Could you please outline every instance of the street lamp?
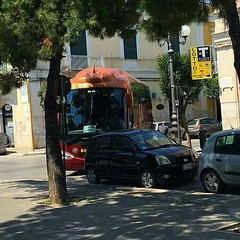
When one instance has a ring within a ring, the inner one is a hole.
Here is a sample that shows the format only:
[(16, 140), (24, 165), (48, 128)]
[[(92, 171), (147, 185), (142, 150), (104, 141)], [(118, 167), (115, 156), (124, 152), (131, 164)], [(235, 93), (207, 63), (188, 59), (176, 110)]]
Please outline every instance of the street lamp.
[[(179, 104), (178, 98), (177, 94), (175, 81), (173, 73), (173, 59), (174, 51), (172, 48), (171, 37), (170, 32), (167, 37), (162, 44), (159, 44), (159, 41), (158, 43), (160, 47), (163, 46), (167, 41), (168, 48), (168, 52), (170, 63), (169, 67), (170, 69), (170, 73), (171, 91), (172, 111), (172, 115), (171, 117), (173, 129), (171, 131), (171, 137), (176, 140), (178, 140), (178, 143), (181, 144), (181, 138), (179, 122), (178, 108)], [(186, 25), (183, 25), (180, 32), (183, 39), (183, 40), (179, 42), (179, 44), (184, 45), (186, 42), (186, 38), (189, 36), (190, 32), (190, 27)]]

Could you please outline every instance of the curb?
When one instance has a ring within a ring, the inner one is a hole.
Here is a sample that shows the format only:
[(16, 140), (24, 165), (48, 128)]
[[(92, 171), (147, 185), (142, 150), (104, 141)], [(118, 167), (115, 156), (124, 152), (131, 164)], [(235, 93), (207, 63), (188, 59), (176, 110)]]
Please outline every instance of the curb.
[(36, 149), (36, 151), (22, 150), (23, 149), (19, 150), (18, 150), (10, 148), (8, 149), (7, 150), (6, 156), (24, 156), (37, 155), (41, 155), (46, 154), (46, 153), (45, 149)]

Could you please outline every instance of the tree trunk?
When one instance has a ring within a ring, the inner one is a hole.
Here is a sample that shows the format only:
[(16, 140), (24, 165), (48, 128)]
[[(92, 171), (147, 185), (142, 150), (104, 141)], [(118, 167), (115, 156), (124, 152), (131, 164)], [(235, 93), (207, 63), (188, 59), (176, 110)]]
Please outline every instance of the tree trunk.
[(49, 195), (52, 204), (63, 204), (67, 202), (68, 194), (66, 184), (66, 176), (64, 164), (62, 158), (60, 146), (60, 137), (59, 126), (57, 118), (57, 106), (56, 99), (57, 101), (59, 83), (60, 67), (61, 63), (62, 53), (59, 53), (58, 55), (50, 59), (50, 66), (49, 73), (47, 79), (47, 88), (45, 100), (45, 115), (46, 137), (46, 155), (47, 167), (49, 190)]
[(234, 54), (234, 66), (236, 70), (238, 76), (239, 82), (240, 80), (240, 23), (237, 6), (237, 1), (230, 0), (232, 1), (225, 1), (227, 0), (223, 1), (223, 5), (226, 12), (226, 18), (229, 25), (229, 35), (231, 39), (232, 43), (233, 50)]
[(182, 125), (185, 130), (185, 132), (187, 143), (189, 147), (192, 147), (190, 135), (187, 124), (186, 115), (185, 116), (186, 110), (187, 105), (183, 104), (181, 107), (180, 116), (182, 121)]

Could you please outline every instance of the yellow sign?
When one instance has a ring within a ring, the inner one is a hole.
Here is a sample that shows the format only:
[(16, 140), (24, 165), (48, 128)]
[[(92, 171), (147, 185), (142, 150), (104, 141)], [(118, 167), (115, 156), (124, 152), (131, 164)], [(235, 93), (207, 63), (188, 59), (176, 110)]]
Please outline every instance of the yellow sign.
[(199, 47), (192, 47), (191, 50), (191, 63), (192, 75), (192, 79), (195, 80), (207, 79), (212, 78), (212, 70), (211, 55), (210, 46), (203, 46)]

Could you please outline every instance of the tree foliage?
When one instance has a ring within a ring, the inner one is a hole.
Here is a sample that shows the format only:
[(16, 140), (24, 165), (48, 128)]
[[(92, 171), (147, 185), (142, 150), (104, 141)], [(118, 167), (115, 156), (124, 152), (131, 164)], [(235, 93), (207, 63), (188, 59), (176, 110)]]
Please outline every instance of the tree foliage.
[[(178, 99), (179, 103), (178, 109), (181, 122), (186, 131), (186, 136), (188, 141), (191, 147), (190, 135), (188, 130), (186, 118), (185, 114), (187, 106), (197, 100), (198, 96), (202, 89), (202, 82), (198, 80), (194, 81), (192, 79), (191, 70), (191, 66), (190, 53), (182, 55), (179, 53), (175, 53), (173, 56), (173, 75), (175, 82), (175, 84), (178, 95), (175, 99)], [(158, 64), (158, 68), (160, 72), (160, 89), (165, 99), (169, 101), (171, 98), (171, 91), (170, 68), (170, 60), (168, 54), (163, 54), (158, 57), (157, 62)]]
[[(185, 112), (187, 105), (192, 103), (198, 99), (198, 96), (202, 89), (202, 84), (200, 80), (193, 81), (191, 73), (191, 66), (190, 53), (186, 54), (175, 53), (173, 56), (173, 73), (175, 81), (175, 84), (177, 88), (179, 101), (180, 103), (179, 110)], [(164, 97), (164, 99), (170, 101), (171, 99), (171, 83), (170, 79), (169, 58), (168, 54), (161, 54), (157, 59), (157, 67), (160, 73), (160, 89)]]
[(0, 91), (2, 95), (4, 95), (8, 94), (15, 88), (19, 88), (23, 85), (25, 78), (21, 78), (17, 77), (16, 76), (12, 71), (8, 71), (6, 72), (0, 73)]
[(240, 82), (240, 23), (238, 7), (238, 1), (234, 0), (208, 0), (210, 1), (202, 0), (167, 0), (169, 1), (161, 0), (142, 0), (142, 7), (145, 11), (146, 15), (143, 22), (142, 27), (143, 30), (147, 35), (148, 40), (153, 42), (155, 41), (159, 41), (166, 38), (168, 33), (174, 37), (178, 37), (182, 25), (187, 24), (194, 22), (204, 22), (208, 21), (209, 17), (214, 11), (218, 14), (219, 18), (223, 19), (226, 25), (229, 29), (229, 35), (231, 39), (234, 55), (234, 66), (236, 70), (238, 77)]
[(220, 91), (218, 78), (214, 77), (216, 78), (208, 79), (210, 80), (205, 80), (203, 83), (204, 89), (204, 93), (207, 98), (214, 99), (219, 99)]
[(116, 0), (112, 1), (106, 0), (48, 0), (2, 0), (0, 6), (0, 51), (6, 51), (2, 56), (2, 60), (10, 63), (14, 67), (22, 68), (30, 70), (35, 68), (38, 58), (49, 62), (49, 71), (47, 79), (47, 88), (44, 105), (45, 107), (46, 144), (46, 151), (47, 167), (49, 187), (49, 193), (52, 203), (65, 203), (68, 196), (64, 166), (61, 155), (60, 146), (60, 136), (57, 118), (57, 100), (60, 70), (62, 56), (65, 43), (75, 39), (83, 30), (87, 30), (93, 36), (102, 38), (107, 37), (111, 37), (117, 34), (124, 34), (124, 31), (128, 32), (137, 25), (141, 14), (140, 5), (140, 0)]
[[(178, 106), (179, 111), (180, 119), (185, 130), (186, 128), (187, 138), (190, 143), (190, 136), (188, 132), (187, 124), (185, 114), (188, 105), (193, 103), (198, 100), (199, 94), (203, 88), (206, 98), (219, 98), (219, 90), (218, 79), (216, 78), (205, 80), (192, 80), (191, 67), (191, 58), (190, 53), (185, 54), (175, 53), (173, 56), (173, 72), (175, 83), (178, 92), (179, 108)], [(170, 69), (169, 67), (170, 63), (168, 54), (161, 54), (157, 59), (157, 67), (160, 73), (160, 79), (159, 83), (161, 92), (165, 100), (170, 101), (171, 99), (171, 90)]]
[(142, 7), (147, 15), (143, 21), (142, 26), (143, 31), (147, 34), (148, 40), (153, 41), (160, 40), (166, 38), (169, 32), (173, 36), (178, 36), (180, 30), (182, 25), (189, 24), (195, 21), (203, 21), (203, 22), (207, 21), (208, 9), (207, 5), (198, 3), (202, 1), (190, 0), (167, 0), (169, 1), (161, 0), (142, 0)]

